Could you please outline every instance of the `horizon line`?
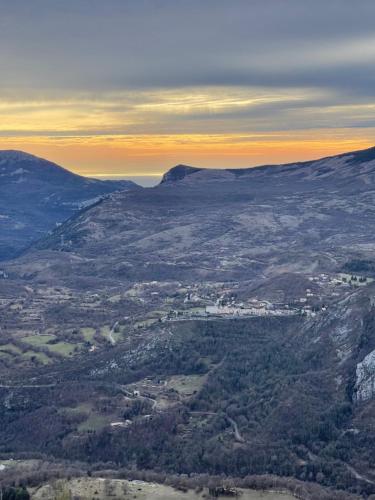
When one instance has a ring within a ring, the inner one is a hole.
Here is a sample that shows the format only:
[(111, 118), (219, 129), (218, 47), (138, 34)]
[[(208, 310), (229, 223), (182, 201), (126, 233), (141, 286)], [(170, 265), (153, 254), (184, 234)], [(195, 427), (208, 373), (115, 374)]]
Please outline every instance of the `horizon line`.
[(162, 176), (167, 172), (163, 172), (163, 173), (144, 174), (140, 173), (135, 174), (129, 173), (131, 174), (121, 174), (123, 173), (115, 174), (101, 174), (103, 173), (95, 174), (85, 173), (84, 176), (88, 177), (92, 177), (97, 178), (95, 177), (102, 178), (117, 178), (122, 177), (120, 178), (127, 177), (158, 177)]

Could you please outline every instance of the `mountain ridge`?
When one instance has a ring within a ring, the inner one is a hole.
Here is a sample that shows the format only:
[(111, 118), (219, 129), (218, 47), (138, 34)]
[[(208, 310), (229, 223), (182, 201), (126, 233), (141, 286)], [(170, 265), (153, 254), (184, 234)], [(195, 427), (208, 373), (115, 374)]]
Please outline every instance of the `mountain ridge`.
[(61, 223), (77, 210), (94, 202), (100, 197), (118, 190), (142, 189), (131, 181), (105, 181), (83, 177), (45, 159), (17, 150), (1, 150), (0, 155), (0, 260), (13, 257), (21, 250), (50, 230), (54, 228), (56, 223)]
[[(229, 172), (238, 178), (246, 176), (256, 176), (264, 174), (273, 174), (278, 175), (284, 173), (298, 172), (298, 170), (314, 166), (318, 168), (335, 160), (337, 161), (346, 159), (346, 164), (350, 166), (375, 160), (375, 146), (365, 149), (342, 153), (311, 160), (293, 162), (289, 162), (284, 164), (270, 164), (258, 165), (253, 167), (233, 168), (210, 168), (198, 167), (180, 164), (173, 167), (165, 173), (162, 179), (161, 184), (180, 181), (184, 180), (188, 175), (191, 180), (199, 178), (196, 174), (201, 173), (207, 179), (210, 177), (220, 178), (220, 173), (224, 179)], [(195, 177), (190, 177), (193, 173)], [(302, 170), (298, 173), (303, 173)]]
[[(141, 277), (142, 261), (152, 262), (157, 259), (159, 272), (163, 269), (175, 277), (186, 272), (196, 276), (215, 274), (220, 266), (224, 275), (231, 279), (254, 272), (254, 259), (251, 248), (240, 250), (245, 241), (259, 249), (259, 261), (268, 263), (267, 252), (279, 249), (279, 254), (272, 266), (265, 266), (274, 272), (283, 266), (303, 269), (311, 259), (317, 259), (325, 245), (323, 271), (332, 266), (331, 257), (338, 268), (346, 263), (342, 248), (343, 234), (350, 230), (349, 240), (354, 247), (347, 250), (348, 257), (358, 253), (366, 255), (358, 245), (365, 245), (367, 227), (371, 225), (373, 186), (375, 182), (375, 166), (372, 159), (375, 149), (346, 154), (306, 163), (304, 168), (279, 167), (250, 169), (239, 177), (228, 171), (204, 169), (187, 169), (179, 165), (178, 175), (188, 173), (178, 181), (164, 182), (152, 188), (115, 194), (97, 206), (87, 210), (36, 243), (32, 250), (60, 250), (62, 237), (66, 243), (65, 250), (92, 259), (102, 255), (100, 268), (109, 274), (127, 271), (132, 276)], [(288, 260), (294, 246), (299, 256), (292, 264)], [(129, 267), (119, 261), (120, 255), (129, 258)], [(353, 227), (339, 230), (344, 222), (349, 220)], [(182, 248), (188, 254), (175, 260)], [(217, 248), (225, 247), (220, 258)], [(225, 268), (219, 262), (226, 257)], [(244, 266), (247, 258), (252, 266)], [(306, 244), (310, 245), (307, 252), (303, 248)], [(205, 246), (197, 250), (203, 240)], [(371, 161), (361, 161), (364, 156)]]

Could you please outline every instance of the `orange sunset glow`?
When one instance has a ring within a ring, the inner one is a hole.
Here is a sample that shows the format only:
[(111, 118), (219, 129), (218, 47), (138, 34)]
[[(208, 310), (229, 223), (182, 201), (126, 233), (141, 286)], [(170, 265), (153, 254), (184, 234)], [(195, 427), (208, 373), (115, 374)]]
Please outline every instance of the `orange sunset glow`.
[(303, 131), (249, 136), (237, 135), (160, 135), (61, 137), (32, 137), (12, 138), (4, 137), (0, 139), (1, 149), (25, 149), (35, 155), (48, 158), (82, 175), (103, 177), (120, 176), (160, 176), (172, 165), (182, 163), (214, 168), (245, 167), (273, 163), (284, 163), (318, 158), (358, 149), (369, 147), (373, 144), (372, 135), (353, 137), (352, 131), (332, 131), (328, 134), (323, 131), (315, 132), (313, 138)]
[[(54, 161), (80, 174), (94, 176), (158, 176), (176, 164), (191, 164), (209, 168), (240, 167), (305, 160), (373, 146), (375, 126), (370, 69), (375, 50), (372, 30), (357, 32), (347, 23), (357, 15), (344, 9), (328, 11), (343, 26), (338, 32), (314, 19), (314, 11), (301, 10), (299, 21), (295, 23), (287, 10), (277, 9), (272, 13), (258, 1), (249, 11), (245, 22), (240, 11), (216, 2), (216, 10), (196, 5), (183, 9), (170, 5), (162, 7), (150, 2), (147, 10), (133, 3), (115, 2), (115, 8), (95, 1), (88, 18), (84, 4), (79, 2), (64, 10), (45, 9), (42, 17), (24, 3), (7, 11), (0, 34), (0, 67), (2, 71), (0, 86), (0, 149), (20, 149)], [(286, 24), (288, 36), (283, 35), (283, 19)], [(210, 23), (213, 13), (218, 24)], [(265, 27), (255, 21), (263, 18)], [(180, 23), (181, 10), (186, 22)], [(191, 37), (190, 26), (195, 26)]]

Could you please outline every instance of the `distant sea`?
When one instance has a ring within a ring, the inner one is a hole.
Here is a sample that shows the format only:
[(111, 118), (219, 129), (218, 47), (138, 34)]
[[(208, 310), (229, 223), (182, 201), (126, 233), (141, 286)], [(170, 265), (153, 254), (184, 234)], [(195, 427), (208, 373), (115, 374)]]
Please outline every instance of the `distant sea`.
[(134, 176), (132, 177), (123, 177), (123, 179), (128, 180), (130, 180), (144, 187), (152, 187), (160, 183), (162, 176)]
[(107, 176), (102, 175), (98, 176), (91, 175), (91, 177), (98, 178), (102, 180), (130, 180), (144, 187), (151, 187), (156, 186), (160, 182), (162, 177), (161, 175), (143, 176), (123, 176), (119, 175), (117, 176), (113, 175)]

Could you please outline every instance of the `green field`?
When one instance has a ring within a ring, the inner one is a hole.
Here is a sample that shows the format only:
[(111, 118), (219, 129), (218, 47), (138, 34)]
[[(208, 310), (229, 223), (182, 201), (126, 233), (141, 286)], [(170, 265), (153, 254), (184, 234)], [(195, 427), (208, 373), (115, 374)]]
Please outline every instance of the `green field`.
[(95, 328), (89, 327), (84, 327), (80, 329), (80, 331), (85, 340), (85, 341), (93, 343), (94, 341), (94, 337), (96, 332)]
[(64, 357), (72, 356), (76, 353), (76, 349), (81, 347), (83, 344), (74, 344), (62, 341), (54, 343), (48, 343), (56, 339), (56, 335), (31, 335), (33, 336), (23, 337), (21, 340), (24, 342), (36, 347), (44, 347), (53, 352)]
[(28, 351), (24, 353), (23, 352), (23, 357), (31, 359), (34, 358), (42, 364), (48, 364), (52, 362), (52, 361), (45, 353), (32, 351)]
[(76, 348), (77, 350), (83, 345), (81, 344), (73, 344), (65, 342), (57, 342), (59, 343), (48, 345), (47, 347), (52, 351), (62, 356), (68, 357), (73, 355), (77, 353)]
[[(56, 335), (45, 334), (47, 335), (32, 335), (25, 337), (21, 339), (22, 341), (36, 347), (43, 347), (47, 344), (52, 340), (56, 339)], [(48, 348), (50, 346), (48, 345), (47, 345)]]
[(78, 425), (77, 430), (81, 432), (90, 431), (95, 431), (101, 429), (106, 426), (110, 423), (111, 419), (109, 416), (105, 416), (98, 414), (90, 414), (85, 421)]
[[(18, 346), (8, 343), (0, 347), (0, 359), (7, 360), (11, 360), (14, 362), (22, 362), (22, 360), (36, 361), (37, 362), (44, 365), (48, 364), (52, 361), (46, 353), (35, 351), (31, 349), (23, 352)], [(27, 337), (21, 340), (26, 341), (27, 339), (31, 339), (31, 342), (26, 342), (32, 346), (36, 346), (40, 347), (45, 345), (44, 343), (34, 340), (38, 337)]]
[(206, 379), (206, 375), (177, 375), (170, 377), (167, 381), (167, 387), (175, 390), (183, 396), (190, 396), (201, 389)]
[(0, 352), (10, 353), (17, 354), (21, 354), (21, 352), (22, 352), (20, 348), (10, 343), (8, 343), (0, 346)]
[(96, 412), (95, 411), (92, 404), (88, 402), (84, 402), (77, 406), (72, 408), (70, 407), (61, 409), (60, 412), (67, 415), (74, 415), (81, 414), (85, 418), (82, 422), (77, 425), (77, 430), (81, 432), (98, 430), (104, 427), (110, 423), (113, 419), (111, 415), (102, 415)]

